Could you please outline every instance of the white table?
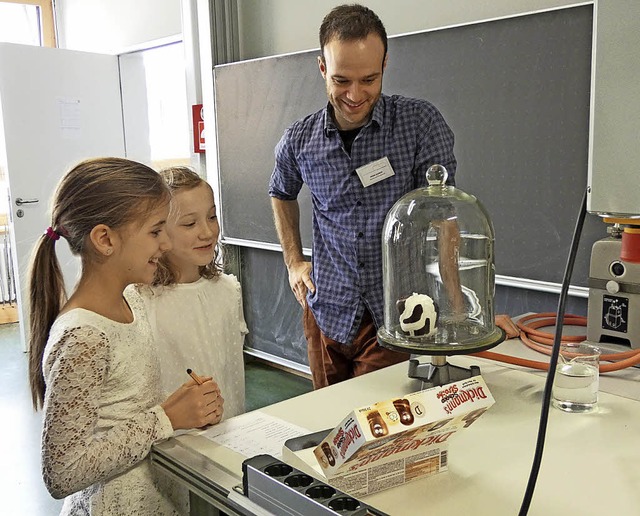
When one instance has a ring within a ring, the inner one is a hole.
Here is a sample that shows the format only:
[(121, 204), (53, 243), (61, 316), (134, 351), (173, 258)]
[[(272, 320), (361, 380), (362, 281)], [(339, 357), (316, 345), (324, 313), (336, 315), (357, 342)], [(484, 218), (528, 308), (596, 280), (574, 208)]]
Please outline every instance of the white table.
[[(518, 513), (526, 487), (533, 459), (545, 377), (541, 373), (470, 356), (449, 357), (449, 363), (462, 366), (479, 365), (483, 376), (497, 403), (470, 427), (455, 435), (449, 446), (449, 471), (359, 499), (391, 515), (514, 515)], [(542, 516), (565, 515), (640, 515), (640, 369), (634, 368), (602, 379), (598, 411), (588, 414), (569, 414), (551, 408), (543, 460), (529, 514)], [(262, 411), (315, 432), (333, 427), (353, 408), (419, 390), (420, 383), (407, 377), (407, 364), (403, 363), (382, 370), (266, 407)], [(154, 447), (152, 458), (165, 462), (164, 467), (178, 473), (191, 488), (212, 503), (228, 507), (228, 495), (235, 486), (241, 484), (241, 466), (245, 457), (199, 436), (183, 435)], [(519, 341), (508, 341), (495, 348), (497, 352), (529, 355), (529, 351), (517, 348)], [(235, 507), (237, 514), (251, 514)], [(235, 513), (233, 504), (226, 512)], [(544, 360), (538, 353), (532, 358)]]

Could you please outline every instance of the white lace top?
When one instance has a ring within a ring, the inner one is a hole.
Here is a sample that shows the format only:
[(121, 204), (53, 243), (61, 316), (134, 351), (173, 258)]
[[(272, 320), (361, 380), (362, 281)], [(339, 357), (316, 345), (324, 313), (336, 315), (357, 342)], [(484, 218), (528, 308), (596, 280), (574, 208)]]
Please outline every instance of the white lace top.
[(161, 382), (166, 393), (171, 393), (189, 379), (185, 369), (190, 368), (201, 376), (212, 376), (219, 386), (224, 402), (224, 419), (243, 413), (245, 400), (243, 349), (244, 337), (248, 330), (244, 319), (240, 284), (234, 275), (223, 274), (216, 278), (210, 279), (201, 278), (195, 282), (169, 286), (143, 290), (145, 299), (148, 303), (150, 320), (157, 345), (162, 375)]
[(176, 491), (175, 501), (171, 482), (153, 471), (147, 456), (153, 443), (171, 436), (173, 432), (170, 422), (160, 405), (161, 399), (158, 362), (152, 343), (150, 329), (141, 298), (134, 290), (128, 290), (126, 296), (135, 319), (131, 324), (119, 323), (83, 309), (74, 309), (60, 316), (52, 327), (44, 355), (43, 364), (46, 386), (42, 443), (43, 476), (49, 490), (56, 499), (67, 496), (61, 515), (159, 515), (184, 513), (186, 509), (182, 492)]

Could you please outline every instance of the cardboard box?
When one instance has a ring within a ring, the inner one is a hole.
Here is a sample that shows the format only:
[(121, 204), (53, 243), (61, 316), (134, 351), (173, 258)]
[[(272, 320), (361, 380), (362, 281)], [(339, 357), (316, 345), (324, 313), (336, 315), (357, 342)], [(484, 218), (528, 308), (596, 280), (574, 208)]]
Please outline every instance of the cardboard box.
[(374, 493), (416, 479), (438, 473), (447, 469), (449, 440), (458, 431), (471, 425), (495, 402), (482, 377), (477, 376), (450, 384), (409, 394), (402, 397), (380, 402), (354, 410), (320, 442), (313, 452), (319, 470), (329, 484), (354, 496), (361, 496)]

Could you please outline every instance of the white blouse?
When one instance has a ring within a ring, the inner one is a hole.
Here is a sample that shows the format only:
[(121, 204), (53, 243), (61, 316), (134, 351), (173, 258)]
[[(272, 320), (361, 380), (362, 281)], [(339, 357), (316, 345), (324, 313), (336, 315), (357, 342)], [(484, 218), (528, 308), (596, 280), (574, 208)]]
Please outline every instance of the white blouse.
[(172, 424), (159, 404), (162, 400), (159, 367), (142, 299), (134, 290), (127, 290), (126, 297), (134, 316), (133, 322), (128, 324), (116, 322), (85, 309), (74, 309), (58, 317), (51, 329), (43, 359), (43, 367), (46, 386), (42, 443), (43, 476), (50, 493), (58, 499), (67, 495), (61, 515), (110, 515), (129, 514), (150, 515), (183, 514), (189, 509), (183, 491), (175, 488), (171, 481), (152, 470), (148, 455), (151, 445), (173, 435)]
[(248, 332), (243, 313), (241, 286), (235, 276), (223, 274), (213, 279), (202, 278), (192, 283), (185, 283), (144, 290), (159, 357), (162, 376), (161, 383), (166, 394), (170, 394), (190, 379), (185, 370), (189, 368), (201, 376), (212, 376), (217, 383), (224, 399), (223, 420), (244, 412), (245, 394), (243, 348), (244, 336)]

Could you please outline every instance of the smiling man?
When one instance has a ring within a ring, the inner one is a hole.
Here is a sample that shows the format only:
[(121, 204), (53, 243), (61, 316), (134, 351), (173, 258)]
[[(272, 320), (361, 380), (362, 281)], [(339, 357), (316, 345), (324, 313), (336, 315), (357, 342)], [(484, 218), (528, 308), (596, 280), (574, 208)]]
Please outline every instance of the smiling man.
[[(318, 61), (320, 72), (325, 82), (328, 100), (327, 107), (292, 124), (286, 131), (275, 149), (276, 161), (269, 188), (274, 216), (292, 291), (304, 309), (304, 328), (314, 387), (319, 388), (408, 359), (407, 355), (379, 347), (376, 338), (377, 329), (383, 322), (382, 253), (382, 229), (386, 213), (403, 194), (426, 184), (426, 172), (431, 164), (443, 164), (449, 173), (449, 183), (453, 185), (456, 166), (453, 150), (454, 136), (439, 111), (426, 100), (382, 94), (383, 75), (387, 64), (387, 35), (383, 24), (374, 12), (363, 6), (354, 4), (337, 6), (324, 18), (319, 32), (321, 52)], [(313, 208), (313, 264), (304, 258), (300, 239), (298, 193), (305, 183), (311, 192)]]

